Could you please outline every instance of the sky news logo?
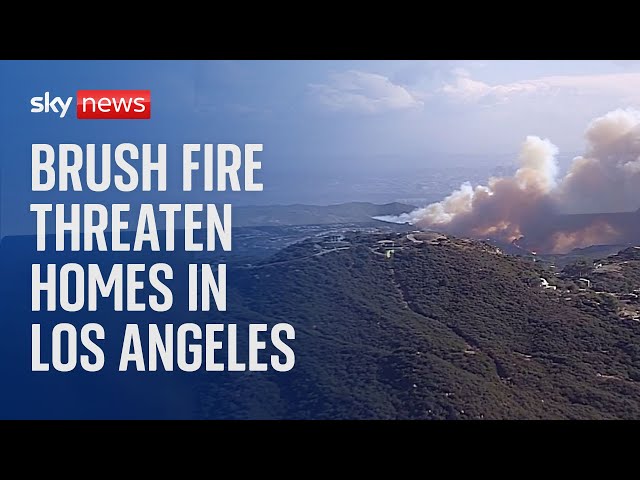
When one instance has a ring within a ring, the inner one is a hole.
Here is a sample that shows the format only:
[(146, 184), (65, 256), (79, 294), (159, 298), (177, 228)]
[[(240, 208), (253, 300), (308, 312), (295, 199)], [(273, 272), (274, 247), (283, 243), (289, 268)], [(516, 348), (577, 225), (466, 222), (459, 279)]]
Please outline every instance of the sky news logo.
[[(151, 107), (150, 90), (78, 90), (76, 97), (76, 115), (79, 120), (91, 119), (95, 120), (106, 119), (150, 119)], [(52, 95), (45, 91), (44, 95), (31, 98), (31, 113), (49, 113), (58, 114), (61, 119), (66, 116), (73, 101), (73, 97), (64, 98)]]

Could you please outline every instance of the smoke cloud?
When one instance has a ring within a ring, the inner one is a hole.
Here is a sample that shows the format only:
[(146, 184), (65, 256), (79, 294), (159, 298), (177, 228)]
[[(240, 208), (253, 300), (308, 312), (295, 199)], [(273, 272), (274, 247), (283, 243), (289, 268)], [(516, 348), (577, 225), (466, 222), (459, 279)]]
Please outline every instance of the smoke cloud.
[(420, 228), (448, 232), (456, 235), (512, 242), (535, 251), (548, 252), (566, 252), (572, 249), (597, 244), (640, 242), (640, 212), (610, 214), (610, 212), (630, 212), (640, 207), (640, 112), (632, 109), (613, 111), (592, 121), (585, 132), (587, 147), (584, 155), (575, 158), (566, 174), (560, 179), (557, 158), (558, 148), (548, 140), (533, 136), (528, 136), (522, 145), (518, 160), (519, 168), (512, 177), (490, 178), (487, 185), (473, 186), (468, 182), (441, 201), (396, 217), (380, 217), (381, 220), (412, 224)]

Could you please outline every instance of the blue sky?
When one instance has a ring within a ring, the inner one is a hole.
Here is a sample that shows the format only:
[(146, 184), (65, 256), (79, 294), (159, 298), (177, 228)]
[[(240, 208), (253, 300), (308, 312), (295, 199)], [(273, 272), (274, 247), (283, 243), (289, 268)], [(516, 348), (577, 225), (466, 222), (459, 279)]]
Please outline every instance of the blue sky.
[[(640, 62), (631, 61), (470, 61), (83, 61), (1, 62), (2, 94), (2, 200), (4, 231), (24, 214), (11, 200), (29, 198), (29, 146), (36, 142), (61, 143), (167, 142), (170, 155), (181, 143), (264, 143), (265, 190), (269, 187), (269, 178), (292, 185), (305, 176), (391, 170), (409, 171), (430, 165), (446, 165), (453, 154), (458, 162), (500, 164), (516, 152), (524, 138), (531, 134), (550, 138), (564, 155), (576, 155), (584, 150), (583, 132), (590, 120), (615, 108), (640, 107)], [(46, 91), (62, 97), (73, 96), (78, 89), (150, 89), (152, 93), (152, 119), (148, 121), (78, 121), (72, 113), (66, 119), (30, 113), (29, 99)], [(105, 193), (104, 200), (115, 201), (118, 194)], [(246, 200), (259, 204), (268, 194)], [(172, 166), (176, 178), (180, 168), (178, 159)], [(46, 197), (52, 201), (66, 198), (60, 194)], [(176, 188), (172, 200), (182, 201)]]
[(515, 152), (526, 135), (532, 134), (550, 137), (563, 150), (580, 150), (583, 145), (582, 133), (591, 119), (615, 108), (637, 105), (640, 98), (640, 63), (613, 61), (341, 61), (337, 62), (302, 62), (200, 63), (195, 65), (195, 84), (196, 106), (213, 109), (224, 118), (241, 119), (267, 133), (284, 153), (338, 156), (396, 155), (400, 158), (421, 156), (428, 162), (430, 153), (495, 154)]
[[(19, 111), (28, 111), (28, 99), (44, 89), (71, 95), (79, 88), (126, 88), (133, 85), (152, 89), (154, 98), (154, 130), (162, 135), (179, 130), (189, 130), (199, 137), (252, 138), (261, 137), (279, 153), (295, 156), (298, 163), (309, 155), (326, 156), (392, 154), (417, 155), (430, 152), (491, 154), (515, 152), (524, 135), (531, 134), (551, 137), (561, 148), (578, 149), (582, 146), (581, 133), (590, 119), (611, 109), (636, 105), (640, 99), (640, 61), (475, 61), (260, 61), (66, 62), (4, 62), (2, 66), (5, 88), (3, 94), (13, 99), (8, 110), (13, 118)], [(35, 123), (34, 117), (21, 117), (26, 122)], [(100, 130), (112, 129), (103, 123)], [(77, 124), (70, 118), (66, 126)]]

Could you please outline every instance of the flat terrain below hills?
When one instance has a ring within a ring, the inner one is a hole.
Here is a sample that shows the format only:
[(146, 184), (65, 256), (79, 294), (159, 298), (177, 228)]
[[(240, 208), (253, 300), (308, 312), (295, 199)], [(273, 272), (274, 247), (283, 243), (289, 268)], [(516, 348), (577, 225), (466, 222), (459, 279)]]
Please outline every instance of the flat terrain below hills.
[(372, 218), (377, 216), (398, 215), (412, 211), (417, 207), (400, 203), (391, 203), (379, 205), (367, 202), (353, 202), (326, 206), (297, 204), (289, 205), (259, 206), (239, 206), (234, 209), (234, 226), (239, 227), (262, 226), (305, 225), (337, 224), (344, 223), (383, 223)]
[[(229, 275), (229, 305), (235, 306), (224, 314), (224, 322), (292, 323), (296, 330), (296, 366), (290, 373), (226, 373), (201, 387), (201, 415), (210, 418), (500, 419), (607, 419), (640, 417), (640, 322), (621, 314), (617, 300), (610, 292), (588, 292), (570, 275), (557, 275), (539, 262), (506, 255), (486, 243), (427, 233), (352, 234), (337, 238), (314, 238), (289, 246), (265, 262), (233, 268)], [(541, 278), (545, 278), (555, 289), (541, 287)], [(624, 254), (618, 261), (630, 262)]]

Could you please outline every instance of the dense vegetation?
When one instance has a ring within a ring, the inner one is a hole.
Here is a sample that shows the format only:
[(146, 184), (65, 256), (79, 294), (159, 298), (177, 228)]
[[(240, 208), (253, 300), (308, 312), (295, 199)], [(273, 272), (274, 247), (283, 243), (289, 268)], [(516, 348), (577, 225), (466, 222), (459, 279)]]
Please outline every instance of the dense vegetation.
[[(290, 373), (225, 373), (202, 387), (202, 415), (211, 418), (577, 418), (640, 418), (640, 323), (617, 317), (615, 307), (594, 293), (568, 297), (565, 289), (574, 288), (570, 280), (559, 280), (558, 292), (540, 288), (540, 276), (549, 276), (539, 264), (500, 254), (485, 244), (462, 240), (414, 243), (401, 236), (390, 259), (376, 251), (377, 235), (352, 235), (351, 248), (316, 256), (311, 241), (281, 251), (274, 263), (232, 270), (229, 277), (229, 311), (222, 315), (225, 322), (288, 322), (296, 327), (296, 366)], [(638, 289), (640, 278), (629, 276)]]
[(640, 289), (640, 249), (634, 247), (630, 247), (616, 254), (596, 262), (597, 268), (593, 268), (590, 278), (593, 279), (594, 288), (624, 294)]

